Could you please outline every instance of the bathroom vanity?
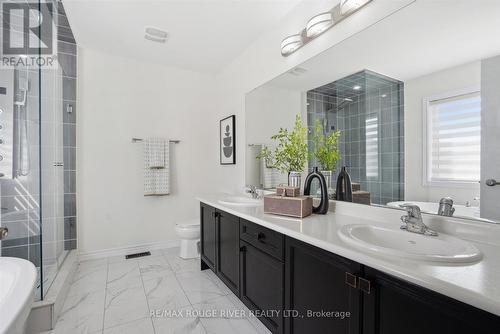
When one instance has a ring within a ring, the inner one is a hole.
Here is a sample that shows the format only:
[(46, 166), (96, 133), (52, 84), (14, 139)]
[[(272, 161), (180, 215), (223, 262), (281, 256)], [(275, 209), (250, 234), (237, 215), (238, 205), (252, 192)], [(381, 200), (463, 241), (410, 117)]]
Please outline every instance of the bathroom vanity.
[[(249, 207), (223, 205), (218, 200), (220, 196), (213, 195), (200, 198), (201, 240), (201, 270), (210, 269), (234, 292), (249, 309), (258, 312), (260, 321), (274, 333), (378, 333), (383, 334), (416, 333), (497, 333), (500, 327), (500, 304), (498, 282), (494, 277), (480, 277), (487, 273), (494, 274), (498, 257), (498, 247), (480, 247), (485, 258), (464, 264), (449, 264), (425, 262), (378, 255), (356, 249), (342, 241), (338, 234), (339, 229), (346, 224), (368, 224), (372, 221), (331, 211), (326, 215), (315, 215), (302, 220), (285, 218), (264, 214), (261, 206)], [(398, 228), (397, 219), (393, 224)]]

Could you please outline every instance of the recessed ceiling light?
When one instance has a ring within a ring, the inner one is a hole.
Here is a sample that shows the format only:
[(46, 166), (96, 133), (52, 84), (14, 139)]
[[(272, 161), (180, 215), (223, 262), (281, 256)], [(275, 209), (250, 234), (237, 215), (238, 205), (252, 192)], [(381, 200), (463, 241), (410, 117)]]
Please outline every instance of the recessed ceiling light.
[(146, 27), (145, 30), (145, 36), (144, 34), (145, 39), (156, 42), (161, 43), (165, 43), (168, 35), (167, 32), (157, 28), (151, 27)]
[(354, 91), (355, 90), (361, 90), (362, 87), (360, 85), (356, 85), (352, 87)]
[(371, 1), (372, 0), (342, 0), (340, 6), (342, 16), (343, 15), (355, 11)]
[(281, 44), (281, 53), (283, 56), (287, 56), (294, 52), (295, 51), (303, 45), (303, 39), (301, 34), (296, 34), (288, 36), (284, 39), (283, 40)]
[(325, 12), (317, 15), (311, 18), (308, 22), (306, 26), (306, 33), (307, 37), (312, 38), (317, 36), (328, 29), (332, 26), (334, 22), (333, 20), (333, 16), (332, 12)]

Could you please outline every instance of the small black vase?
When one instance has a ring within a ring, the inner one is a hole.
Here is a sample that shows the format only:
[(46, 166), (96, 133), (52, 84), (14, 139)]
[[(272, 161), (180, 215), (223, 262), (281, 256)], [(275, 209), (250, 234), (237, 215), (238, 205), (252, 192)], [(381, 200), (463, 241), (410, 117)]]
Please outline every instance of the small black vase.
[(352, 187), (350, 175), (346, 172), (346, 167), (344, 166), (341, 171), (337, 179), (336, 190), (336, 200), (341, 201), (345, 201), (352, 202)]
[(305, 180), (304, 195), (310, 195), (310, 190), (313, 179), (317, 178), (319, 182), (321, 191), (321, 199), (320, 204), (316, 207), (313, 206), (313, 213), (320, 214), (327, 214), (329, 206), (329, 202), (326, 181), (322, 173), (318, 171), (318, 167), (314, 167), (312, 172), (308, 174)]

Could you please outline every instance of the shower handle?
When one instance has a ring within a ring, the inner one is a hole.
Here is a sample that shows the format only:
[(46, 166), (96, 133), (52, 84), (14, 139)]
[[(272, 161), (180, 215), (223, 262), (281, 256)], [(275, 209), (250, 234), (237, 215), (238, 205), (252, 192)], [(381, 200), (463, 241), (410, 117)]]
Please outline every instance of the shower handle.
[(486, 181), (486, 185), (491, 187), (493, 186), (500, 185), (500, 182), (499, 182), (494, 179), (487, 179)]
[(8, 228), (4, 227), (0, 227), (0, 240), (1, 240), (5, 239), (8, 235)]

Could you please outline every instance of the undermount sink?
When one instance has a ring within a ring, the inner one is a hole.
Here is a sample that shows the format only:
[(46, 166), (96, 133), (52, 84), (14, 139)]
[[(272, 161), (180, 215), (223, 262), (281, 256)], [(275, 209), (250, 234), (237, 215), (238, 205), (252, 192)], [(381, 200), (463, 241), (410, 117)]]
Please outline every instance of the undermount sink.
[(239, 196), (227, 196), (226, 198), (219, 200), (219, 203), (226, 205), (239, 206), (248, 206), (246, 207), (258, 206), (262, 204), (262, 200), (254, 199), (249, 197)]
[(37, 273), (35, 266), (30, 262), (21, 258), (5, 257), (0, 257), (0, 312), (1, 316), (0, 327), (0, 334), (20, 334), (24, 333), (24, 327), (28, 316), (30, 312), (32, 303), (34, 298), (34, 292)]
[(413, 233), (402, 230), (391, 229), (370, 225), (360, 225), (355, 224), (343, 226), (339, 231), (339, 236), (346, 242), (356, 247), (365, 249), (385, 255), (398, 256), (404, 258), (437, 262), (460, 263), (465, 263), (478, 261), (482, 256), (481, 252), (472, 244), (460, 239), (444, 234), (440, 234), (437, 236), (430, 236)]

